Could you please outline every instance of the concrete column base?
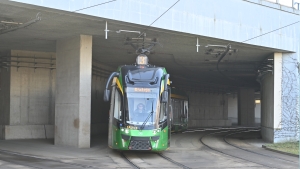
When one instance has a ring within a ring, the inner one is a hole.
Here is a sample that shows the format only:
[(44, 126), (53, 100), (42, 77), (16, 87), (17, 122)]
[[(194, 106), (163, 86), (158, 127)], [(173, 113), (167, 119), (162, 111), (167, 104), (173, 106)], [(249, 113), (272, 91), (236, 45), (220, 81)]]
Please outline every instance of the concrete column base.
[(19, 139), (50, 139), (54, 138), (54, 129), (53, 125), (1, 125), (0, 128), (0, 139), (8, 140)]
[(261, 126), (261, 132), (263, 140), (267, 141), (268, 142), (272, 142), (273, 144), (274, 140), (274, 129)]

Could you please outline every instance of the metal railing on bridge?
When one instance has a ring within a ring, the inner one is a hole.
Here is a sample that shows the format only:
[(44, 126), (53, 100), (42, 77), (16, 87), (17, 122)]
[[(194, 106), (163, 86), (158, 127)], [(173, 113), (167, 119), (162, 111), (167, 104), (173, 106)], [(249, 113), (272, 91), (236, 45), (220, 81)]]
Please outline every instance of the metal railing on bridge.
[(289, 7), (291, 7), (295, 9), (299, 10), (300, 2), (300, 0), (264, 0), (267, 1), (275, 3)]

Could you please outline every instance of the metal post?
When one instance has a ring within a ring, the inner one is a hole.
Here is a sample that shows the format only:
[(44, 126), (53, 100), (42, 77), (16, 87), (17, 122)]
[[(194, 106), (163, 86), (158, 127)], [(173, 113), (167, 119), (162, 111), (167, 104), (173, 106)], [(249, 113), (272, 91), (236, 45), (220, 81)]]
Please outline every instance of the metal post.
[(198, 49), (200, 46), (198, 42), (198, 36), (197, 38), (197, 42), (196, 47), (197, 47), (197, 51), (198, 53)]
[(105, 39), (107, 39), (107, 34), (109, 31), (107, 28), (107, 20), (106, 22), (106, 26), (104, 32), (105, 30)]
[(294, 4), (293, 2), (293, 8), (296, 4), (297, 6), (298, 7), (294, 9), (300, 10), (299, 9), (299, 5), (300, 3), (299, 2), (295, 2)]

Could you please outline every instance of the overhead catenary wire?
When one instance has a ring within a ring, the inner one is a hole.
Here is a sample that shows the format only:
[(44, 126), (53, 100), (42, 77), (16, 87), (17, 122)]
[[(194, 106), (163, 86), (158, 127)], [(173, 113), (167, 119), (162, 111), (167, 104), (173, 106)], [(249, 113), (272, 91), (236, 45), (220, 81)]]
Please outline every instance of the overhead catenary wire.
[(285, 26), (278, 28), (273, 30), (260, 35), (254, 37), (243, 41), (241, 42), (243, 43), (257, 38), (268, 34), (276, 31), (287, 27), (291, 26), (300, 22), (300, 20), (298, 21)]
[[(27, 25), (27, 23), (21, 24), (20, 26), (10, 29), (12, 30), (7, 30), (3, 32), (0, 32), (0, 35), (3, 34), (18, 30), (24, 28), (28, 27), (34, 23), (41, 20), (40, 13), (40, 11), (37, 15), (35, 20), (31, 21), (29, 21)], [(82, 8), (72, 11), (67, 11), (71, 13), (76, 13), (76, 12), (91, 8), (99, 6), (113, 2), (118, 1), (116, 0), (112, 0), (108, 1), (100, 3), (86, 7)], [(46, 20), (48, 19), (55, 18), (62, 15), (67, 15), (64, 13), (59, 13), (61, 14), (52, 17), (46, 18)], [(43, 20), (45, 20), (44, 18)]]
[[(71, 13), (75, 13), (79, 11), (85, 10), (91, 8), (92, 8), (103, 5), (113, 2), (118, 1), (116, 0), (112, 0), (104, 2), (89, 6), (82, 8), (72, 11), (65, 11)], [(67, 15), (67, 13), (58, 13), (60, 14), (51, 17), (45, 18), (48, 19), (52, 19), (58, 17), (58, 16)], [(44, 18), (43, 20), (45, 20)]]
[(180, 0), (177, 0), (176, 2), (163, 13), (157, 18), (149, 25), (147, 27), (138, 37), (141, 37), (148, 29), (151, 25), (152, 25), (166, 13), (177, 4)]
[[(295, 22), (294, 22), (290, 24), (284, 26), (270, 31), (265, 33), (251, 38), (243, 41), (240, 43), (244, 43), (251, 40), (261, 37), (268, 34), (284, 28), (294, 25), (300, 22), (300, 20)], [(224, 57), (225, 55), (224, 56), (219, 58), (217, 64), (217, 69), (220, 74), (227, 78), (229, 77), (227, 76), (223, 73), (219, 71), (219, 64)], [(237, 80), (233, 79), (232, 80), (236, 81)], [(228, 78), (230, 79), (232, 78)]]
[(72, 12), (76, 12), (87, 9), (92, 8), (94, 7), (103, 5), (109, 3), (116, 1), (118, 0), (110, 0), (112, 1), (108, 1), (94, 5), (83, 8), (75, 10), (76, 11), (72, 11)]

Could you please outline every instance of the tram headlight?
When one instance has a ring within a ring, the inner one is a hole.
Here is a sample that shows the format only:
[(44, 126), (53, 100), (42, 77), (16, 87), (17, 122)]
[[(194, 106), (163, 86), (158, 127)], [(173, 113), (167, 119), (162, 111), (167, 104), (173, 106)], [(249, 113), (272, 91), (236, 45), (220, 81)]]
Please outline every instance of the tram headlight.
[(129, 132), (129, 130), (127, 129), (125, 129), (125, 133), (128, 134)]
[(160, 132), (160, 128), (156, 129), (154, 129), (153, 132), (153, 134), (159, 133)]

